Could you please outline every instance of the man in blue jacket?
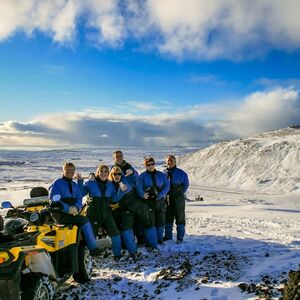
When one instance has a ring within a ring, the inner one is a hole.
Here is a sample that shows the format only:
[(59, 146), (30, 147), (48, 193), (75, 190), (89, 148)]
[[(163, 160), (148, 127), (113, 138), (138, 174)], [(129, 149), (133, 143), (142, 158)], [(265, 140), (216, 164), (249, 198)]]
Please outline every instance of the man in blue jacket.
[[(93, 232), (92, 227), (87, 217), (78, 214), (82, 207), (82, 195), (81, 190), (79, 186), (73, 179), (75, 172), (75, 168), (74, 163), (68, 162), (63, 165), (63, 176), (60, 178), (55, 180), (48, 190), (50, 190), (51, 210), (51, 215), (55, 222), (59, 224), (72, 225), (77, 225), (80, 229), (82, 233), (84, 239), (89, 249), (91, 254), (98, 254), (99, 252)], [(79, 174), (76, 179), (81, 179)]]
[(167, 176), (170, 183), (170, 190), (167, 197), (166, 222), (165, 229), (165, 233), (164, 240), (171, 240), (174, 220), (175, 218), (177, 229), (177, 243), (181, 243), (185, 234), (185, 194), (189, 186), (189, 182), (187, 174), (182, 170), (176, 167), (176, 159), (174, 155), (168, 155), (166, 158), (167, 169), (164, 172)]

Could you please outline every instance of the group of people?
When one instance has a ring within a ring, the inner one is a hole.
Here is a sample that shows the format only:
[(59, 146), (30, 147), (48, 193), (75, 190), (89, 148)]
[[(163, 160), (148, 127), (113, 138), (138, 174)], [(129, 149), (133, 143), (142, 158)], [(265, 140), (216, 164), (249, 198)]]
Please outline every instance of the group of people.
[[(125, 161), (121, 150), (113, 152), (114, 165), (110, 168), (103, 164), (99, 165), (95, 173), (91, 173), (86, 183), (79, 173), (75, 173), (75, 165), (69, 161), (63, 165), (63, 176), (55, 180), (49, 189), (52, 211), (51, 215), (55, 222), (62, 224), (74, 224), (79, 226), (86, 243), (92, 254), (98, 254), (100, 250), (97, 247), (95, 238), (98, 234), (99, 228), (103, 228), (111, 239), (112, 249), (115, 259), (122, 258), (121, 249), (125, 248), (133, 258), (138, 256), (137, 243), (144, 243), (151, 251), (156, 251), (158, 245), (172, 239), (173, 226), (175, 220), (177, 228), (177, 242), (182, 243), (185, 233), (185, 194), (189, 186), (188, 175), (176, 166), (176, 159), (174, 155), (167, 155), (166, 160), (167, 167), (163, 172), (156, 170), (154, 157), (144, 157), (144, 165), (146, 170), (139, 175), (132, 165)], [(87, 196), (86, 216), (79, 214), (82, 208), (82, 200), (83, 196)]]

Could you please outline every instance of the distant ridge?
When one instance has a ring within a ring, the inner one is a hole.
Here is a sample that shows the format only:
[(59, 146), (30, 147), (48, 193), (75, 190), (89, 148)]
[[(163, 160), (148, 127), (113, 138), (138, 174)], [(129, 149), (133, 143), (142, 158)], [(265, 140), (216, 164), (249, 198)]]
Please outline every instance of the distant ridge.
[(189, 175), (191, 183), (207, 186), (225, 188), (230, 188), (244, 190), (262, 191), (271, 193), (300, 192), (300, 129), (300, 125), (292, 125), (286, 128), (260, 134), (246, 139), (222, 142), (200, 150), (182, 157), (179, 161), (180, 167), (187, 171)]
[(294, 124), (296, 125), (290, 125), (289, 128), (300, 129), (300, 125), (298, 124)]

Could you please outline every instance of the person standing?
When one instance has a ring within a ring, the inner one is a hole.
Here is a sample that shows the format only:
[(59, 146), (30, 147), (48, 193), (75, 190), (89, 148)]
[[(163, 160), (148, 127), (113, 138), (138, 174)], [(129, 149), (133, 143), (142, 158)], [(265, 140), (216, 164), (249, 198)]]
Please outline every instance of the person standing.
[(182, 243), (185, 233), (185, 194), (189, 186), (189, 182), (187, 174), (181, 169), (177, 168), (176, 163), (176, 159), (174, 155), (168, 155), (166, 158), (167, 169), (164, 172), (167, 176), (170, 183), (170, 188), (169, 192), (167, 196), (166, 219), (165, 232), (164, 240), (171, 240), (172, 238), (173, 224), (175, 219), (176, 224), (177, 238), (177, 243)]
[(124, 177), (122, 171), (119, 167), (115, 166), (111, 169), (108, 179), (111, 181), (114, 190), (110, 205), (112, 212), (114, 218), (117, 225), (121, 232), (121, 236), (126, 248), (130, 254), (133, 258), (137, 256), (137, 248), (134, 237), (133, 230), (134, 217), (133, 213), (129, 211), (128, 206), (132, 200), (131, 196), (132, 192), (132, 187), (128, 182), (125, 176)]
[(144, 164), (146, 168), (146, 171), (140, 174), (136, 188), (138, 194), (140, 198), (144, 199), (148, 206), (152, 209), (154, 217), (158, 243), (162, 244), (163, 240), (163, 236), (165, 223), (165, 197), (169, 190), (169, 182), (165, 174), (155, 169), (155, 161), (153, 157), (146, 157), (144, 160)]
[[(75, 173), (75, 165), (70, 162), (66, 162), (63, 166), (63, 176), (60, 178), (55, 180), (48, 190), (50, 190), (50, 194), (51, 216), (55, 222), (59, 224), (72, 225), (77, 225), (80, 229), (84, 239), (91, 254), (97, 254), (101, 251), (97, 246), (95, 237), (93, 233), (92, 227), (90, 223), (88, 218), (79, 214), (79, 213), (82, 208), (82, 198), (81, 189), (79, 185), (73, 180)], [(76, 179), (81, 180), (80, 174), (77, 174)]]
[(113, 152), (113, 156), (114, 166), (118, 166), (121, 169), (129, 184), (133, 187), (136, 185), (138, 177), (138, 173), (131, 164), (130, 164), (124, 160), (124, 158), (123, 154), (121, 150), (117, 150)]
[[(135, 187), (137, 183), (138, 177), (138, 173), (133, 166), (126, 161), (124, 159), (123, 152), (120, 150), (115, 150), (117, 151), (114, 151), (112, 157), (113, 155), (114, 166), (120, 167), (122, 171), (126, 178), (128, 182), (133, 188), (134, 193), (136, 193), (135, 191)], [(133, 227), (134, 233), (137, 239), (137, 243), (141, 245), (141, 244), (145, 244), (146, 236), (145, 238), (144, 229), (141, 221), (139, 218), (135, 218)]]
[(79, 184), (81, 185), (82, 189), (82, 195), (84, 196), (88, 195), (87, 208), (87, 216), (92, 224), (94, 235), (97, 236), (99, 228), (102, 227), (104, 228), (111, 240), (112, 244), (112, 249), (115, 259), (121, 258), (121, 242), (120, 233), (118, 229), (109, 206), (113, 196), (114, 190), (113, 184), (108, 180), (109, 170), (108, 166), (104, 165), (99, 165), (96, 171), (96, 174), (90, 174), (88, 181), (83, 185), (83, 180), (81, 180)]

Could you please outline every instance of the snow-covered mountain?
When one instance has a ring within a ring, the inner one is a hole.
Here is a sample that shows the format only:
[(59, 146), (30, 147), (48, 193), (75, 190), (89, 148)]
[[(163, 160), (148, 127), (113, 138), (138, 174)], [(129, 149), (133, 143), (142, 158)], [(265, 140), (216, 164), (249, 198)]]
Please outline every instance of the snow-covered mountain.
[(251, 137), (247, 139), (243, 139), (218, 143), (185, 156), (180, 159), (179, 164), (189, 175), (191, 183), (205, 186), (240, 189), (242, 190), (263, 191), (270, 193), (280, 193), (300, 191), (300, 128), (297, 126), (292, 126), (287, 128), (265, 133)]

